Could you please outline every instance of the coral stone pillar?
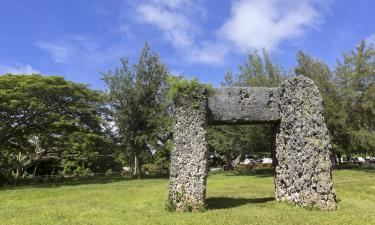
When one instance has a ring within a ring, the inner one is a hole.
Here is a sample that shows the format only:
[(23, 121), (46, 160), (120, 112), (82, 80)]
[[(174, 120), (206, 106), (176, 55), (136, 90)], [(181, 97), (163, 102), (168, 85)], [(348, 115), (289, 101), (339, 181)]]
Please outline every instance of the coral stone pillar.
[(207, 119), (206, 115), (207, 111), (207, 100), (204, 95), (197, 99), (193, 96), (180, 96), (175, 98), (174, 105), (174, 113), (173, 142), (174, 148), (171, 155), (170, 180), (169, 189), (169, 201), (168, 206), (171, 211), (199, 211), (204, 209), (205, 203), (206, 188), (207, 168), (207, 159), (208, 151), (206, 137), (206, 133)]
[(281, 121), (280, 126), (280, 130), (276, 137), (276, 155), (278, 163), (276, 167), (275, 189), (276, 199), (280, 201), (288, 201), (306, 207), (317, 207), (323, 209), (333, 209), (337, 208), (337, 204), (335, 192), (332, 186), (330, 152), (331, 147), (329, 135), (323, 116), (323, 103), (322, 98), (317, 87), (312, 80), (299, 76), (299, 77), (288, 79), (280, 86), (280, 97), (279, 101)]

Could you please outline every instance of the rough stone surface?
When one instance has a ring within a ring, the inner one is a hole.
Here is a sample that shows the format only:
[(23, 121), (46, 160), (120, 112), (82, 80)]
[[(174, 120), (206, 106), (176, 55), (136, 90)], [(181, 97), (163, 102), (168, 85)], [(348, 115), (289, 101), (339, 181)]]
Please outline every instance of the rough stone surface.
[(278, 88), (250, 87), (231, 87), (229, 88), (220, 88), (215, 90), (215, 94), (208, 99), (208, 123), (213, 125), (222, 124), (243, 124), (266, 123), (279, 123), (280, 117), (279, 108), (277, 103), (278, 95)]
[(317, 87), (310, 79), (303, 77), (290, 78), (282, 84), (280, 88), (280, 95), (279, 101), (281, 120), (279, 133), (276, 136), (276, 155), (278, 162), (276, 168), (275, 189), (276, 199), (280, 201), (287, 201), (295, 203), (301, 206), (316, 207), (324, 209), (333, 209), (337, 208), (337, 202), (331, 179), (331, 169), (330, 152), (331, 146), (327, 127), (324, 120), (322, 99)]
[(175, 101), (174, 110), (174, 117), (173, 138), (174, 150), (171, 155), (170, 183), (169, 186), (169, 208), (174, 211), (199, 211), (204, 209), (205, 203), (207, 168), (207, 157), (208, 151), (206, 137), (206, 132), (205, 128), (207, 124), (206, 116), (207, 110), (207, 101), (206, 99), (197, 105), (180, 98)]
[(175, 98), (173, 137), (174, 149), (171, 156), (169, 195), (169, 206), (171, 210), (180, 211), (197, 211), (203, 209), (205, 205), (207, 166), (207, 156), (208, 152), (205, 127), (210, 124), (233, 124), (274, 123), (273, 132), (275, 136), (276, 160), (275, 194), (278, 201), (288, 201), (304, 207), (317, 207), (323, 209), (337, 209), (337, 204), (335, 192), (332, 186), (330, 152), (331, 146), (328, 131), (322, 114), (323, 108), (322, 99), (316, 86), (311, 79), (303, 77), (289, 78), (278, 88), (232, 88), (218, 89), (213, 97), (209, 98), (197, 99), (191, 96)]

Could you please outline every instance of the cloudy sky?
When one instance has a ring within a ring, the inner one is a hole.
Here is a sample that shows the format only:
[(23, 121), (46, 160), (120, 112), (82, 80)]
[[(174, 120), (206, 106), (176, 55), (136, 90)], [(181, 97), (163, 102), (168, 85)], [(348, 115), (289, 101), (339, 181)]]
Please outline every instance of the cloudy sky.
[(173, 73), (182, 74), (189, 78), (198, 77), (201, 81), (219, 85), (228, 69), (236, 71), (237, 65), (244, 61), (246, 52), (255, 48), (267, 48), (273, 60), (287, 69), (293, 68), (296, 52), (302, 50), (327, 62), (330, 66), (334, 65), (341, 53), (355, 47), (362, 38), (375, 44), (375, 1), (371, 0), (207, 0), (68, 0), (61, 1), (41, 0), (0, 0), (0, 74), (9, 73), (61, 75), (70, 80), (89, 84), (95, 88), (103, 88), (100, 71), (106, 71), (118, 65), (120, 56), (128, 56), (131, 62), (135, 62), (145, 41), (147, 41)]

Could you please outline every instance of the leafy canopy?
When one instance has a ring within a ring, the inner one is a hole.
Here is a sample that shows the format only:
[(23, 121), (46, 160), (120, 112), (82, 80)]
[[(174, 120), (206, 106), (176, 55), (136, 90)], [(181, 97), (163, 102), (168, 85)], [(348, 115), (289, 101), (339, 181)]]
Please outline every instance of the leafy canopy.
[(118, 133), (125, 157), (129, 159), (133, 158), (134, 175), (140, 176), (141, 163), (148, 157), (153, 147), (157, 145), (158, 136), (166, 132), (170, 123), (168, 112), (168, 102), (166, 98), (166, 78), (169, 73), (167, 67), (159, 61), (159, 57), (155, 54), (150, 52), (150, 47), (146, 43), (139, 57), (138, 63), (130, 66), (127, 58), (121, 58), (121, 66), (116, 68), (112, 71), (103, 74), (103, 78), (107, 85), (109, 101), (114, 112), (116, 125), (118, 129)]
[(104, 97), (103, 93), (88, 88), (87, 86), (67, 81), (62, 77), (52, 76), (48, 77), (39, 75), (15, 75), (7, 74), (0, 77), (0, 152), (3, 164), (5, 158), (17, 174), (21, 175), (31, 166), (35, 167), (39, 162), (53, 159), (59, 164), (61, 161), (61, 157), (67, 157), (73, 155), (83, 157), (83, 152), (89, 155), (95, 151), (93, 142), (103, 138), (102, 134), (103, 130), (103, 119), (108, 112), (104, 104)]

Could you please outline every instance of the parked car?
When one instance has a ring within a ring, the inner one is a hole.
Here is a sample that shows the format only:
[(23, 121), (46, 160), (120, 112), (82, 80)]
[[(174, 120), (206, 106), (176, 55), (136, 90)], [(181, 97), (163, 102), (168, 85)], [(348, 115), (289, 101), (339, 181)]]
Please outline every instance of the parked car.
[(254, 159), (245, 158), (245, 160), (240, 163), (246, 165), (252, 164), (256, 164), (258, 162)]
[(365, 162), (365, 159), (362, 157), (357, 157), (355, 158), (357, 162), (362, 162), (360, 163)]
[(263, 158), (261, 159), (263, 164), (272, 164), (273, 160), (272, 162), (272, 158)]
[(245, 165), (254, 164), (272, 164), (272, 158), (256, 158), (258, 159), (252, 158), (244, 158), (246, 159), (239, 164), (241, 164)]
[(355, 163), (364, 163), (366, 160), (362, 157), (354, 157), (350, 159), (352, 160), (351, 161)]

